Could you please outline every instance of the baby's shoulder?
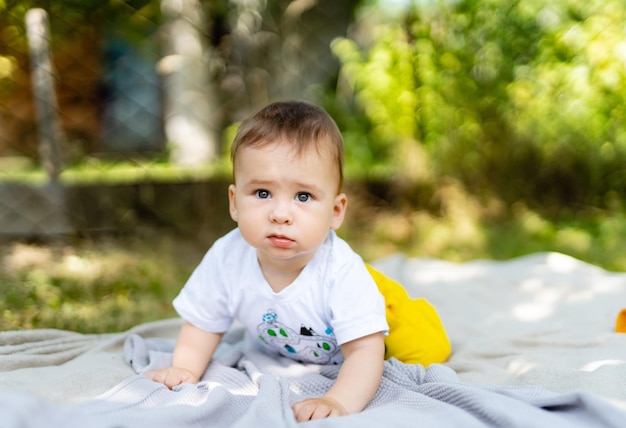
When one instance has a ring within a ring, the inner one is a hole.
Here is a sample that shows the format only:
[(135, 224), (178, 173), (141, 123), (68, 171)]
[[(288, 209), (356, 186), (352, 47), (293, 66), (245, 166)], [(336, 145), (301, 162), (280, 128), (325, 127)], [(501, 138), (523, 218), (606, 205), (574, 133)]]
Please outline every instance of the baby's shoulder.
[(328, 261), (332, 261), (335, 267), (340, 268), (355, 264), (359, 265), (364, 263), (361, 257), (356, 251), (354, 251), (348, 242), (338, 236), (333, 232), (325, 243), (326, 245), (326, 257)]

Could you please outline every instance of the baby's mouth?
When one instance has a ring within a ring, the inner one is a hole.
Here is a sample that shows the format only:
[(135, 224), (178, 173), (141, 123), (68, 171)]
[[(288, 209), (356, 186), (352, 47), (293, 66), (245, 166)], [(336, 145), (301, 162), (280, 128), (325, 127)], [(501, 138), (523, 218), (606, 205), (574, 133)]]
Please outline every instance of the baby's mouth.
[(294, 244), (294, 240), (282, 235), (270, 235), (269, 238), (273, 245), (280, 248), (287, 248)]

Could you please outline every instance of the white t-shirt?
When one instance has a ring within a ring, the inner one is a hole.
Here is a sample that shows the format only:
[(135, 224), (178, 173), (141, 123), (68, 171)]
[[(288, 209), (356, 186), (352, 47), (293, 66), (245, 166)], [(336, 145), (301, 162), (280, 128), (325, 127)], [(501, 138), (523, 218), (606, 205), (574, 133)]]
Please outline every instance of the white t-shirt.
[(340, 363), (343, 359), (340, 349), (341, 344), (377, 332), (387, 333), (388, 329), (385, 314), (385, 302), (363, 261), (334, 231), (330, 231), (325, 241), (292, 284), (278, 293), (273, 291), (263, 275), (257, 259), (256, 249), (247, 244), (237, 228), (214, 243), (173, 302), (175, 308), (181, 317), (202, 330), (219, 333), (226, 331), (236, 319), (246, 327), (251, 338), (262, 347), (298, 361), (325, 364)]

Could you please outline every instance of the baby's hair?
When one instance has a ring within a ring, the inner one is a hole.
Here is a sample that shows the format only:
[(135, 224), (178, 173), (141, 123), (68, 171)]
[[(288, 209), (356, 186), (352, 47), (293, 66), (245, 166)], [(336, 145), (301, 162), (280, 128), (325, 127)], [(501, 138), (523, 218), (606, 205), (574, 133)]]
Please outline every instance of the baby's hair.
[(231, 147), (231, 158), (234, 166), (240, 148), (253, 147), (257, 148), (279, 142), (286, 142), (292, 145), (297, 155), (313, 147), (320, 153), (327, 149), (335, 159), (339, 176), (339, 189), (341, 189), (343, 182), (344, 149), (342, 136), (335, 122), (325, 110), (313, 104), (301, 101), (279, 101), (268, 105), (244, 121), (241, 125)]

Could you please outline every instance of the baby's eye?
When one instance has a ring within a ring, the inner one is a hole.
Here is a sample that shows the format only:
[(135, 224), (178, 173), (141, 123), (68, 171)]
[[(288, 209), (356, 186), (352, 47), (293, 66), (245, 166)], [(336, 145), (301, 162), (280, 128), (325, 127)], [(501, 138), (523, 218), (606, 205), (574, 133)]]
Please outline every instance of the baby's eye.
[(256, 197), (260, 198), (261, 199), (266, 199), (270, 198), (270, 192), (264, 189), (260, 189), (255, 192)]
[(298, 194), (297, 192), (296, 199), (300, 202), (307, 202), (311, 200), (312, 198), (311, 194), (307, 192), (299, 192)]

